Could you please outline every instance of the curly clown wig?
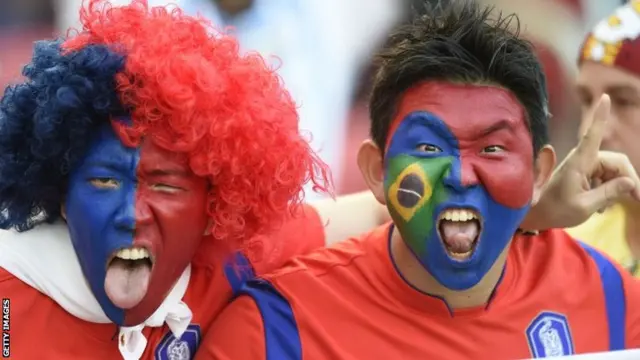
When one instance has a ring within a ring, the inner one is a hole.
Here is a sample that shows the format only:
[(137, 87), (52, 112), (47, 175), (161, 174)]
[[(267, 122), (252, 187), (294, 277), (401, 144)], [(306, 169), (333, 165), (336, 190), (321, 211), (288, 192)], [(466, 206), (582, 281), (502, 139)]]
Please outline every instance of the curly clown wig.
[(80, 13), (82, 29), (64, 39), (36, 43), (32, 60), (23, 70), (26, 81), (7, 88), (0, 104), (0, 228), (25, 231), (42, 222), (54, 222), (61, 216), (60, 208), (65, 199), (68, 177), (87, 147), (92, 132), (102, 124), (123, 117), (132, 119), (127, 136), (138, 140), (143, 137), (168, 150), (186, 154), (193, 173), (209, 179), (211, 186), (206, 210), (212, 221), (213, 238), (241, 247), (242, 241), (277, 226), (302, 200), (302, 185), (311, 180), (316, 190), (327, 191), (330, 185), (326, 168), (298, 132), (298, 118), (294, 102), (273, 70), (256, 54), (240, 56), (237, 40), (216, 31), (204, 20), (186, 16), (178, 8), (148, 7), (146, 0), (133, 0), (129, 6), (113, 7), (106, 1), (90, 0)]

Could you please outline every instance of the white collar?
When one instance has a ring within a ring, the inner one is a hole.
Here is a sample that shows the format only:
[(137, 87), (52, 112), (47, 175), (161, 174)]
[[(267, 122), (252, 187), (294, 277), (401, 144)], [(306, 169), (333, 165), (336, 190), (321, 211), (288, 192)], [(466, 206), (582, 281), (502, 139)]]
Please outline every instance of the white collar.
[[(65, 224), (58, 223), (53, 225), (43, 224), (25, 232), (20, 232), (0, 230), (0, 266), (22, 281), (51, 298), (66, 311), (76, 317), (91, 323), (111, 323), (91, 291), (84, 277)], [(143, 324), (131, 327), (121, 327), (118, 340), (119, 348), (124, 360), (138, 360), (146, 348), (147, 341), (142, 332), (145, 326), (160, 327), (166, 322), (175, 337), (179, 339), (187, 328), (192, 318), (192, 312), (182, 299), (188, 287), (191, 271), (190, 264), (178, 280), (176, 284), (160, 306)]]

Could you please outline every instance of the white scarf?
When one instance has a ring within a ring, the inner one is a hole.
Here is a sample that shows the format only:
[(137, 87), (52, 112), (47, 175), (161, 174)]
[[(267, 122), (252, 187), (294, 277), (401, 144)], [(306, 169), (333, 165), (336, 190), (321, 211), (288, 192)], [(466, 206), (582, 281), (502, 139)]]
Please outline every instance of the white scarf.
[[(51, 225), (42, 224), (24, 233), (0, 230), (0, 266), (19, 279), (52, 299), (70, 314), (87, 322), (108, 324), (112, 322), (105, 314), (92, 292), (84, 277), (65, 224), (60, 223)], [(191, 322), (192, 312), (182, 300), (189, 282), (191, 268), (188, 266), (162, 304), (143, 324), (131, 327), (121, 327), (118, 339), (119, 348), (124, 360), (138, 360), (146, 349), (147, 340), (141, 332), (145, 326), (160, 327), (166, 322), (175, 337), (179, 339)]]

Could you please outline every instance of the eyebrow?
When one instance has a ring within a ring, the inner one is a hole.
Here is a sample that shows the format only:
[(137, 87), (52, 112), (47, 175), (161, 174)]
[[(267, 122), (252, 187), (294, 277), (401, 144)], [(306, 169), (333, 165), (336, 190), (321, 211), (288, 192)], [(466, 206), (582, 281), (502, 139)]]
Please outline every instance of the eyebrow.
[(614, 86), (610, 86), (605, 89), (605, 93), (607, 93), (611, 95), (628, 95), (637, 96), (638, 92), (634, 87), (626, 85), (616, 85)]
[[(604, 93), (615, 96), (624, 95), (639, 96), (638, 90), (632, 86), (619, 84), (621, 85), (610, 85), (605, 88)], [(576, 87), (576, 91), (583, 96), (590, 96), (591, 92), (589, 88), (583, 84), (578, 84)]]
[(118, 172), (127, 172), (131, 170), (126, 166), (120, 163), (108, 161), (100, 160), (89, 160), (85, 165), (85, 166), (94, 167), (98, 167)]
[(500, 121), (490, 126), (483, 130), (480, 136), (482, 137), (486, 137), (496, 132), (503, 130), (507, 130), (511, 132), (513, 131), (513, 128), (510, 122), (506, 120), (500, 120)]
[(146, 172), (148, 176), (187, 176), (188, 174), (186, 170), (174, 168), (160, 169), (156, 168)]

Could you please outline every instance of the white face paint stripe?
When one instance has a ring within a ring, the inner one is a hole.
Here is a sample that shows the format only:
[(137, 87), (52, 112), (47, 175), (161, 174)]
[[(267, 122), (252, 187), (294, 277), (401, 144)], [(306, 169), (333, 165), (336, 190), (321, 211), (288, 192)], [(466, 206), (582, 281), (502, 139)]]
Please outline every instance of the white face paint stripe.
[(400, 188), (399, 187), (398, 192), (402, 192), (412, 194), (416, 196), (421, 199), (422, 197), (422, 195), (421, 195), (417, 192), (416, 191), (402, 188)]

